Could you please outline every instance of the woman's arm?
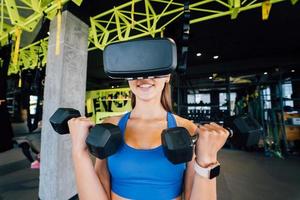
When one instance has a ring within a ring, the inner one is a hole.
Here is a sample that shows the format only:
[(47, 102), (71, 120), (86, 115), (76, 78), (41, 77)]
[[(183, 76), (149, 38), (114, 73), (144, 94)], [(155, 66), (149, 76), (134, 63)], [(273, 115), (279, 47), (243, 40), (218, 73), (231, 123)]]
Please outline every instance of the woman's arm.
[[(194, 162), (196, 162), (202, 167), (206, 167), (209, 165), (217, 162), (217, 152), (224, 144), (228, 135), (227, 131), (220, 126), (215, 124), (211, 125), (207, 125), (198, 129), (196, 125), (189, 121), (180, 117), (177, 117), (178, 125), (187, 128), (191, 135), (193, 135), (197, 129), (199, 134), (199, 138), (196, 145), (196, 154), (194, 154), (194, 158), (187, 164), (187, 168), (185, 176), (185, 180), (184, 191), (185, 200), (199, 200), (217, 200), (216, 182), (216, 178), (210, 179), (205, 178), (200, 176), (195, 172), (194, 167)], [(197, 153), (197, 158), (195, 157)]]
[[(103, 173), (107, 173), (105, 160), (97, 160), (94, 169), (93, 163), (90, 157), (85, 141), (87, 136), (89, 132), (89, 128), (95, 125), (90, 121), (90, 120), (84, 117), (70, 119), (68, 123), (70, 131), (72, 143), (72, 154), (75, 172), (76, 181), (78, 194), (81, 200), (88, 200), (93, 199), (106, 200), (110, 199), (109, 183), (105, 176), (102, 178)], [(106, 120), (105, 123), (111, 123), (110, 120)]]
[(185, 200), (189, 200), (191, 196), (193, 185), (194, 178), (195, 174), (195, 172), (193, 168), (193, 163), (194, 163), (193, 161), (195, 157), (195, 155), (193, 159), (193, 160), (187, 163), (187, 166), (185, 174), (184, 189), (184, 198)]
[(77, 189), (80, 200), (88, 200), (92, 199), (99, 200), (108, 200), (109, 198), (95, 171), (93, 164), (88, 152), (84, 153), (81, 153), (73, 152), (73, 159), (75, 172), (77, 187)]
[(184, 193), (185, 197), (185, 200), (193, 199), (206, 200), (216, 200), (216, 193), (217, 195), (216, 188), (216, 178), (212, 179), (212, 180), (205, 178), (203, 178), (195, 173), (193, 166), (194, 164), (194, 160), (192, 160), (192, 161), (188, 163), (185, 178), (185, 189)]
[[(217, 154), (219, 150), (223, 147), (229, 135), (229, 132), (221, 126), (215, 123), (212, 123), (199, 126), (196, 131), (198, 135), (198, 138), (196, 143), (195, 148), (196, 159), (194, 160), (200, 167), (205, 168), (214, 165), (218, 162), (217, 159)], [(217, 199), (216, 188), (216, 178), (211, 179), (205, 178), (195, 173), (192, 190), (191, 197), (192, 200), (197, 199), (202, 199), (215, 200)], [(205, 194), (201, 194), (202, 191)]]
[(103, 187), (109, 199), (111, 199), (111, 194), (110, 179), (110, 175), (107, 168), (107, 161), (105, 158), (104, 160), (96, 159), (95, 166), (95, 170), (99, 180)]
[[(190, 197), (186, 199), (195, 200), (215, 200), (217, 199), (216, 182), (216, 178), (210, 179), (204, 178), (194, 173), (194, 175), (192, 187)], [(194, 171), (192, 164), (191, 164), (190, 168), (192, 168), (191, 171)]]

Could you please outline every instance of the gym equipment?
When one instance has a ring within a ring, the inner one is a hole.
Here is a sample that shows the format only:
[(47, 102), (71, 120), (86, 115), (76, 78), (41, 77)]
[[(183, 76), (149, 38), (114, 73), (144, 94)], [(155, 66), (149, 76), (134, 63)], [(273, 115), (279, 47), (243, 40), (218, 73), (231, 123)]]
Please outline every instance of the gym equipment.
[(252, 117), (248, 115), (244, 115), (240, 116), (236, 116), (229, 118), (225, 120), (224, 125), (233, 129), (233, 130), (236, 134), (231, 138), (231, 142), (233, 146), (240, 147), (250, 147), (258, 144), (260, 137), (263, 133), (263, 129), (261, 125)]
[(294, 117), (292, 118), (288, 118), (287, 120), (288, 124), (294, 125), (295, 126), (299, 126), (300, 124), (300, 117)]
[(64, 134), (68, 134), (69, 132), (68, 123), (67, 123), (70, 119), (80, 117), (81, 115), (79, 111), (75, 109), (71, 108), (58, 108), (56, 112), (51, 116), (49, 120), (54, 130), (58, 133), (62, 135)]
[[(103, 159), (113, 154), (117, 151), (120, 146), (122, 142), (122, 137), (120, 129), (118, 126), (108, 123), (104, 123), (102, 124), (98, 124), (91, 128), (88, 136), (86, 139), (86, 143), (91, 154), (98, 158)], [(50, 117), (50, 122), (53, 128), (57, 133), (61, 134), (65, 134), (69, 133), (68, 120), (81, 116), (79, 111), (75, 109), (69, 108), (58, 108), (56, 112)]]
[(154, 39), (133, 40), (124, 42), (110, 44), (104, 49), (103, 56), (104, 70), (107, 75), (112, 78), (122, 78), (129, 79), (142, 78), (156, 76), (160, 76), (169, 74), (174, 71), (177, 65), (177, 52), (175, 43), (171, 39), (165, 38), (158, 38)]
[(161, 137), (163, 149), (164, 153), (168, 159), (168, 160), (174, 164), (177, 164), (191, 161), (193, 156), (193, 146), (196, 142), (197, 136), (195, 136), (191, 137), (187, 129), (183, 127), (176, 127), (174, 128), (170, 128), (163, 130)]
[[(183, 163), (191, 161), (193, 157), (193, 146), (196, 142), (198, 138), (198, 133), (191, 137), (187, 129), (183, 127), (176, 127), (174, 128), (170, 128), (163, 130), (161, 137), (164, 154), (165, 154), (169, 161), (175, 164)], [(229, 132), (230, 133), (229, 137), (233, 137), (233, 133), (231, 129), (227, 128), (226, 128)]]

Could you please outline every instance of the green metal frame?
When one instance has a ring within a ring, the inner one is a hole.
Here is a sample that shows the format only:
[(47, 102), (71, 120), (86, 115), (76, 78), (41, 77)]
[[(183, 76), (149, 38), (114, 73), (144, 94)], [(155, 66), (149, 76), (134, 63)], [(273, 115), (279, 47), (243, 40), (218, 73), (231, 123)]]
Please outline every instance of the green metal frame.
[[(2, 46), (7, 42), (8, 35), (13, 35), (17, 28), (21, 28), (23, 31), (32, 32), (43, 16), (48, 17), (46, 18), (52, 19), (56, 14), (58, 5), (57, 1), (49, 0), (0, 0), (0, 8), (1, 12), (0, 17), (0, 41)], [(72, 0), (79, 6), (82, 0)], [(66, 3), (70, 0), (60, 0), (62, 4)], [(26, 16), (22, 16), (21, 13), (23, 13), (26, 12)]]
[[(62, 4), (62, 5), (66, 3), (71, 0), (56, 0), (55, 1), (51, 0), (0, 0), (0, 46), (7, 44), (9, 35), (16, 35), (17, 30), (31, 32), (35, 29), (40, 20), (44, 17), (49, 19), (53, 19), (56, 14), (59, 7), (58, 3)], [(17, 62), (12, 62), (9, 69), (8, 74), (12, 74), (20, 72), (20, 65), (25, 69), (30, 68), (34, 68), (38, 66), (37, 57), (38, 57), (37, 52), (39, 52), (39, 56), (43, 56), (43, 63), (46, 64), (46, 56), (47, 42), (47, 38), (46, 38), (38, 42), (30, 45), (18, 51)], [(83, 0), (72, 0), (76, 4), (79, 6)], [(15, 47), (14, 50), (19, 49)], [(15, 37), (14, 40), (18, 40)]]
[[(10, 65), (9, 72), (8, 70), (8, 75), (15, 74), (19, 73), (20, 70), (33, 69), (37, 67), (42, 67), (46, 65), (47, 54), (48, 46), (48, 37), (29, 45), (21, 49), (20, 48), (19, 55), (18, 64), (16, 65), (15, 66), (12, 62)], [(22, 69), (20, 69), (20, 66), (22, 66)]]
[[(132, 0), (128, 2), (90, 18), (91, 24), (88, 43), (89, 50), (99, 49), (103, 50), (105, 46), (111, 43), (139, 38), (146, 36), (150, 36), (154, 37), (158, 34), (163, 35), (164, 29), (182, 15), (184, 7), (182, 3), (175, 2), (174, 0)], [(267, 0), (263, 2), (256, 0), (199, 0), (189, 5), (193, 17), (190, 21), (190, 24), (193, 24), (224, 16), (228, 16), (232, 19), (236, 19), (241, 12), (257, 8), (262, 8), (262, 19), (267, 20), (272, 4), (279, 3), (288, 0)], [(57, 4), (49, 0), (20, 0), (34, 11), (32, 15), (26, 18), (21, 18), (15, 10), (24, 8), (15, 4), (15, 0), (1, 0), (1, 22), (5, 22), (8, 18), (15, 21), (10, 24), (4, 23), (0, 23), (0, 42), (6, 37), (4, 29), (11, 34), (13, 34), (16, 26), (26, 31), (35, 26), (35, 20), (41, 18), (43, 12), (47, 12), (47, 17), (52, 18), (56, 13)], [(46, 59), (47, 39), (41, 41), (24, 48), (20, 50), (18, 66), (11, 66), (8, 74), (17, 73), (21, 64), (24, 68), (23, 69), (37, 67), (36, 56), (37, 49), (43, 49), (40, 55), (44, 55), (43, 59)], [(15, 9), (7, 9), (7, 5), (12, 5)], [(82, 0), (72, 0), (76, 3), (80, 4)], [(296, 0), (289, 0), (294, 4), (298, 1)], [(61, 0), (62, 4), (69, 0)], [(41, 4), (45, 1), (48, 4)], [(159, 7), (159, 11), (154, 9)], [(44, 45), (44, 49), (39, 47)], [(139, 11), (138, 8), (144, 8)]]
[[(183, 14), (183, 4), (170, 0), (133, 0), (129, 2), (90, 18), (91, 26), (92, 38), (95, 48), (104, 49), (105, 46), (111, 43), (120, 41), (129, 40), (146, 36), (150, 36), (154, 37), (157, 33), (163, 32), (166, 26), (167, 26)], [(238, 14), (244, 11), (260, 7), (267, 7), (264, 9), (271, 9), (267, 6), (276, 3), (282, 2), (286, 0), (268, 0), (269, 5), (257, 0), (227, 0), (229, 1), (221, 0), (201, 0), (194, 3), (190, 4), (190, 10), (193, 16), (197, 16), (190, 20), (190, 24), (197, 23), (228, 15), (232, 19), (237, 18)], [(133, 9), (136, 4), (144, 4), (144, 12)], [(161, 9), (160, 13), (153, 8), (158, 4)], [(219, 8), (217, 9), (210, 9), (212, 8)]]

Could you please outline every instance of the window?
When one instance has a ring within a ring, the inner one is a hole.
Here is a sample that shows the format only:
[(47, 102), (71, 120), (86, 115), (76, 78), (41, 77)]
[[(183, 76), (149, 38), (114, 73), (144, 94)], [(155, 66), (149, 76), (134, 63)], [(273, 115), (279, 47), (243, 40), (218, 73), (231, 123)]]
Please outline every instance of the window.
[(292, 86), (291, 82), (287, 82), (289, 83), (282, 84), (282, 95), (284, 99), (284, 103), (283, 101), (284, 105), (285, 106), (289, 106), (293, 107), (294, 105), (293, 100), (285, 100), (286, 99), (291, 99), (291, 96), (293, 92), (292, 87)]
[[(262, 98), (263, 108), (266, 109), (271, 109), (271, 92), (270, 87), (266, 87), (266, 88), (262, 90)], [(264, 110), (264, 120), (268, 120), (268, 111), (266, 110)]]
[[(220, 105), (219, 109), (222, 110), (227, 110), (227, 93), (223, 92), (224, 93), (219, 93), (219, 107)], [(231, 115), (235, 114), (233, 112), (235, 106), (236, 94), (235, 92), (231, 92), (230, 95), (230, 111), (231, 109), (230, 115)]]
[(264, 109), (271, 109), (271, 92), (270, 87), (266, 87), (266, 88), (262, 90), (263, 99)]
[(195, 104), (195, 94), (188, 94), (187, 97), (187, 103), (190, 104)]
[(30, 95), (29, 105), (30, 103), (29, 111), (30, 115), (35, 115), (36, 113), (37, 106), (38, 96), (32, 95)]
[(211, 97), (209, 93), (201, 93), (199, 94), (188, 94), (187, 97), (187, 103), (190, 104), (198, 104), (198, 106), (190, 106), (189, 105), (188, 110), (210, 110), (210, 106), (209, 105), (207, 106), (204, 104), (210, 104), (211, 102)]

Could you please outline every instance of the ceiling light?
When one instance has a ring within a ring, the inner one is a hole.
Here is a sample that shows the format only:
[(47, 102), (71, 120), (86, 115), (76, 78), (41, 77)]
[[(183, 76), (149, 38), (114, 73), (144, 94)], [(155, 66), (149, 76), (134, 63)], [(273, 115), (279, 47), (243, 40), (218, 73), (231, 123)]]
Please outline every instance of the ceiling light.
[(211, 76), (209, 77), (210, 81), (213, 77)]
[(293, 73), (296, 71), (293, 69), (290, 71)]
[(47, 34), (50, 35), (50, 32), (48, 30)]
[(202, 55), (201, 53), (197, 53), (196, 56), (198, 56), (198, 57)]
[(218, 59), (219, 57), (220, 56), (217, 55), (213, 56), (213, 59)]
[(269, 72), (264, 72), (264, 75), (267, 75), (268, 73)]

